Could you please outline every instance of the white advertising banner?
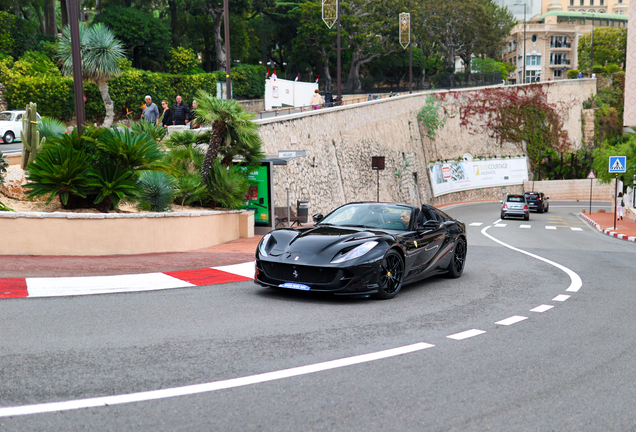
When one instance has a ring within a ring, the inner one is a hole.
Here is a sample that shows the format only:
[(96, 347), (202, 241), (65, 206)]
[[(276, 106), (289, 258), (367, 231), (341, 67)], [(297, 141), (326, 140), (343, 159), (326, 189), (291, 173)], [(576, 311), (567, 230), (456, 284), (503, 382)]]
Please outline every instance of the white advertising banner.
[(518, 158), (495, 159), (466, 162), (454, 162), (430, 165), (430, 178), (434, 196), (436, 197), (450, 193), (467, 190), (502, 186), (523, 184), (523, 180), (528, 180), (528, 174), (526, 158)]

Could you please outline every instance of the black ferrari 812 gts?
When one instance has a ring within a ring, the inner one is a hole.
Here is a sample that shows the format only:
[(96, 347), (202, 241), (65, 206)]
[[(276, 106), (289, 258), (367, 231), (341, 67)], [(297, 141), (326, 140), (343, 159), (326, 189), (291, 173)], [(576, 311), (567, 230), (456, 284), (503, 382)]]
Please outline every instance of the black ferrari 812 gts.
[(467, 252), (466, 224), (429, 205), (419, 207), (403, 204), (364, 202), (343, 205), (325, 216), (321, 214), (314, 215), (315, 225), (295, 228), (281, 228), (266, 234), (257, 247), (255, 282), (262, 286), (365, 297), (370, 295), (382, 299), (389, 299), (396, 296), (404, 284), (414, 282), (432, 275), (444, 274), (457, 279), (463, 273)]

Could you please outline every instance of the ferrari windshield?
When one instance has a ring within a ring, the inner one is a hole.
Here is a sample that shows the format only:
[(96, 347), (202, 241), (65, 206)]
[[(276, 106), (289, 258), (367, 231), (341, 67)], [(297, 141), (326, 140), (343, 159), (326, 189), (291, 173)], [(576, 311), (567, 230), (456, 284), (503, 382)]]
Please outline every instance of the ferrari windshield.
[(406, 231), (411, 226), (411, 222), (413, 210), (409, 207), (390, 204), (383, 204), (366, 203), (362, 204), (352, 204), (346, 205), (337, 209), (325, 217), (318, 225), (328, 225), (354, 227), (369, 228), (388, 229)]

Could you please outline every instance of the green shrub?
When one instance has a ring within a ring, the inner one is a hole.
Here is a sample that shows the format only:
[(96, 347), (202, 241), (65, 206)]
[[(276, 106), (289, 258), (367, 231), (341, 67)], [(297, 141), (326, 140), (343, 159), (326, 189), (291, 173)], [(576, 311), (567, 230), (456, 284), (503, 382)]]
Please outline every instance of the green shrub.
[(263, 66), (256, 66), (243, 64), (232, 68), (232, 84), (234, 97), (259, 98), (263, 98), (265, 89), (265, 78), (266, 68)]
[(4, 184), (5, 178), (4, 180), (4, 175), (7, 171), (8, 167), (9, 166), (5, 156), (4, 156), (2, 152), (0, 152), (0, 185)]
[(175, 183), (175, 178), (165, 173), (154, 171), (142, 171), (139, 177), (138, 182), (140, 193), (138, 200), (142, 209), (157, 212), (169, 211), (173, 199)]
[(20, 76), (6, 83), (6, 91), (5, 95), (8, 101), (9, 109), (23, 109), (29, 102), (33, 102), (37, 103), (40, 115), (52, 117), (63, 120), (69, 120), (73, 117), (74, 111), (73, 86), (72, 79), (52, 76), (39, 75), (37, 76)]
[(60, 121), (51, 117), (43, 116), (39, 122), (38, 121), (37, 129), (40, 133), (40, 137), (48, 140), (55, 137), (59, 138), (65, 134), (66, 130), (66, 125)]
[(0, 55), (10, 55), (15, 59), (19, 58), (27, 51), (35, 49), (37, 45), (37, 23), (28, 20), (16, 18), (14, 15), (0, 10)]
[(122, 130), (112, 128), (103, 133), (96, 142), (96, 146), (102, 151), (117, 159), (120, 165), (127, 170), (133, 171), (152, 170), (158, 170), (170, 173), (172, 170), (168, 165), (163, 162), (163, 154), (158, 148), (157, 144), (152, 137), (146, 134), (136, 134), (128, 129)]
[(221, 164), (220, 160), (217, 158), (214, 162), (210, 170), (207, 183), (208, 195), (211, 207), (238, 208), (245, 204), (245, 194), (249, 186), (248, 180), (244, 174), (234, 169), (227, 169), (227, 167)]
[(131, 131), (136, 134), (145, 134), (149, 136), (156, 142), (160, 141), (166, 136), (166, 131), (162, 124), (156, 123), (151, 123), (147, 121), (141, 121), (137, 123), (132, 123), (130, 126)]
[(98, 164), (96, 169), (90, 172), (90, 185), (96, 189), (97, 196), (92, 203), (99, 204), (105, 200), (109, 200), (113, 208), (118, 210), (119, 200), (136, 198), (139, 193), (135, 179), (135, 172), (119, 165), (111, 163), (108, 161), (102, 161), (102, 163)]
[(61, 77), (62, 75), (60, 71), (54, 63), (43, 53), (36, 51), (28, 51), (16, 61), (13, 67), (13, 72), (25, 76), (45, 75), (53, 77)]
[(577, 79), (580, 72), (578, 69), (572, 69), (567, 71), (567, 78), (570, 79)]
[(7, 55), (13, 55), (13, 50), (16, 43), (14, 36), (15, 28), (15, 16), (4, 11), (0, 11), (0, 54)]
[(620, 66), (616, 64), (612, 63), (607, 65), (606, 66), (607, 72), (609, 73), (613, 73), (622, 72), (622, 70)]
[(83, 149), (78, 151), (71, 145), (46, 145), (39, 153), (37, 158), (27, 166), (29, 183), (23, 186), (28, 190), (27, 194), (31, 199), (49, 195), (47, 205), (58, 195), (64, 207), (68, 205), (70, 196), (86, 198), (92, 190), (89, 177), (90, 165), (90, 158)]
[(166, 64), (166, 68), (168, 72), (173, 74), (186, 73), (191, 71), (198, 67), (199, 67), (199, 61), (195, 52), (191, 48), (177, 47), (169, 50), (169, 56)]

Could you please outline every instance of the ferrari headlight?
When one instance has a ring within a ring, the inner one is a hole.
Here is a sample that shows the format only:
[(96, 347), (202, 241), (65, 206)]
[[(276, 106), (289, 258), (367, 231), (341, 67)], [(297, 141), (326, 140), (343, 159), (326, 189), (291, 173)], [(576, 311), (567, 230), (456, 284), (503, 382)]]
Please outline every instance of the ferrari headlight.
[(375, 241), (369, 241), (355, 248), (343, 255), (338, 258), (331, 261), (331, 263), (339, 263), (351, 260), (359, 257), (364, 255), (370, 251), (374, 247), (379, 243)]
[(264, 236), (259, 245), (259, 251), (262, 256), (268, 256), (266, 249), (267, 244), (271, 237), (271, 234), (269, 233)]

